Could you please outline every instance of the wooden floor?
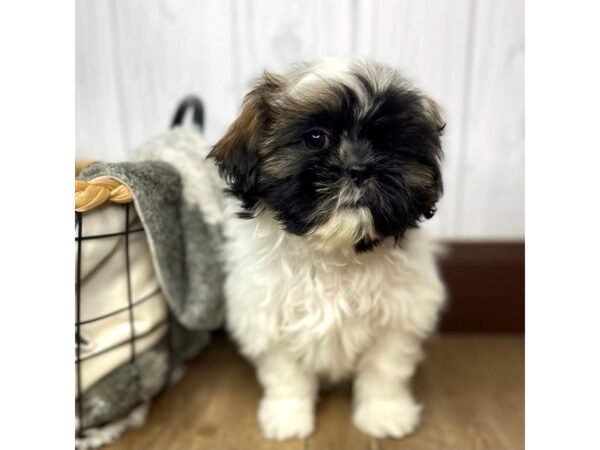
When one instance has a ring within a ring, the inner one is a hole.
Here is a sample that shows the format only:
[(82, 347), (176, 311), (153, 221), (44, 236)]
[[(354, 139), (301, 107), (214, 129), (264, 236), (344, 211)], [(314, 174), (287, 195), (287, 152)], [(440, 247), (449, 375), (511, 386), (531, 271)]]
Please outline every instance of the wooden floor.
[(355, 449), (466, 450), (522, 449), (524, 445), (524, 340), (522, 335), (501, 335), (445, 334), (435, 338), (427, 345), (427, 357), (417, 374), (414, 384), (416, 398), (425, 405), (422, 422), (415, 433), (401, 440), (378, 440), (362, 434), (353, 427), (350, 420), (351, 404), (349, 385), (322, 394), (318, 406), (316, 431), (309, 439), (280, 442), (266, 440), (260, 435), (255, 412), (260, 393), (252, 367), (239, 356), (234, 346), (223, 336), (217, 337), (210, 347), (189, 363), (183, 379), (160, 396), (153, 404), (145, 427), (130, 430), (115, 444), (105, 447), (106, 450), (221, 450), (304, 449), (325, 450), (336, 449), (351, 450)]

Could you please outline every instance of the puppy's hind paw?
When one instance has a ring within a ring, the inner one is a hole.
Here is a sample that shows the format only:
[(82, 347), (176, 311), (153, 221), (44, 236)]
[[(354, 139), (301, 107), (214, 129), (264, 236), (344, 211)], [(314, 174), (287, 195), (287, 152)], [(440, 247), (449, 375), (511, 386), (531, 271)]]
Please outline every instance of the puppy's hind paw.
[(420, 420), (421, 406), (416, 403), (410, 398), (405, 398), (401, 399), (371, 400), (361, 402), (356, 405), (353, 414), (353, 422), (357, 428), (366, 433), (378, 438), (383, 438), (387, 437), (400, 438), (410, 434), (417, 426)]
[(270, 439), (282, 440), (294, 438), (304, 438), (310, 435), (314, 429), (314, 416), (313, 405), (311, 401), (283, 399), (269, 399), (263, 398), (260, 403), (258, 411), (258, 419), (264, 436)]

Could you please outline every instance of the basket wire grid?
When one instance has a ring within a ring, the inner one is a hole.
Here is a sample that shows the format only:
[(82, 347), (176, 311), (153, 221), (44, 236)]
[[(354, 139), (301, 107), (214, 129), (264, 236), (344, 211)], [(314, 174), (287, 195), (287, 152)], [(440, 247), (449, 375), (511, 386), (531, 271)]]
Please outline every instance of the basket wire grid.
[[(85, 437), (85, 431), (96, 426), (84, 426), (83, 407), (83, 395), (81, 383), (82, 375), (82, 363), (87, 360), (116, 349), (125, 345), (130, 345), (130, 357), (128, 363), (132, 366), (137, 390), (139, 394), (141, 385), (140, 372), (137, 363), (136, 340), (146, 337), (165, 324), (170, 324), (172, 317), (169, 311), (166, 319), (158, 323), (144, 333), (136, 334), (134, 324), (134, 307), (153, 297), (161, 291), (158, 289), (136, 300), (132, 299), (129, 247), (129, 238), (131, 234), (143, 232), (143, 228), (130, 228), (130, 203), (121, 205), (124, 211), (124, 230), (120, 232), (86, 236), (82, 236), (84, 214), (76, 210), (75, 215), (77, 234), (75, 240), (77, 244), (75, 296), (76, 302), (76, 377), (77, 383), (76, 412), (79, 422), (76, 432), (78, 438)], [(127, 307), (119, 308), (97, 317), (81, 320), (81, 277), (82, 243), (85, 240), (109, 238), (117, 236), (124, 236), (125, 254), (124, 264), (126, 273), (127, 285)], [(109, 318), (128, 310), (130, 333), (129, 338), (85, 356), (81, 357), (81, 346), (87, 344), (82, 337), (81, 326)], [(173, 371), (173, 351), (171, 339), (167, 339), (170, 357), (169, 372)], [(145, 401), (140, 400), (134, 407), (138, 406)]]

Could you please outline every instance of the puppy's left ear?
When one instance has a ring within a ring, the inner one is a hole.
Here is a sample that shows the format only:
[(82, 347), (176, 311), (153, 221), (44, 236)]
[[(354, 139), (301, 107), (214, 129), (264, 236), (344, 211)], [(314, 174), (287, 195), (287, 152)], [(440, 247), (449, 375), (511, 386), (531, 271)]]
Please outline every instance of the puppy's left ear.
[(441, 173), (441, 161), (443, 156), (443, 152), (441, 146), (441, 137), (445, 128), (446, 124), (441, 114), (438, 104), (432, 99), (423, 95), (422, 100), (425, 115), (429, 124), (431, 139), (429, 139), (429, 149), (427, 159), (429, 163), (431, 177), (427, 183), (424, 208), (421, 213), (425, 219), (431, 219), (437, 210), (436, 205), (443, 193), (443, 183)]
[(269, 106), (269, 100), (281, 86), (280, 77), (265, 73), (255, 88), (245, 96), (239, 116), (231, 125), (224, 137), (220, 139), (210, 152), (208, 157), (214, 159), (219, 169), (219, 173), (229, 185), (230, 192), (242, 199), (247, 204), (252, 203), (253, 194), (256, 184), (259, 155), (258, 151), (265, 134), (272, 112)]
[(425, 113), (428, 119), (431, 123), (433, 129), (441, 136), (446, 125), (445, 121), (444, 121), (440, 112), (440, 108), (438, 104), (434, 100), (429, 97), (424, 95), (422, 98), (422, 102)]

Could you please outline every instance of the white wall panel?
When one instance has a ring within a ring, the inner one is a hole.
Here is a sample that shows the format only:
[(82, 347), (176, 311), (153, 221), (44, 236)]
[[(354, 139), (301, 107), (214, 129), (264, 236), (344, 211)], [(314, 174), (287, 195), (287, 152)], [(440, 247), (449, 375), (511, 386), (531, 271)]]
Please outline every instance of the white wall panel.
[(263, 70), (281, 71), (291, 63), (322, 57), (358, 54), (386, 62), (401, 70), (440, 104), (448, 124), (444, 138), (445, 156), (444, 167), (445, 193), (437, 216), (425, 225), (439, 236), (449, 238), (520, 238), (524, 235), (523, 136), (523, 0), (496, 2), (461, 0), (77, 0), (76, 68), (77, 156), (108, 160), (123, 160), (133, 148), (167, 128), (174, 106), (185, 94), (196, 93), (203, 98), (206, 108), (206, 137), (211, 142), (216, 141), (236, 115), (243, 96)]
[(114, 42), (115, 36), (110, 5), (108, 1), (89, 2), (91, 1), (76, 2), (76, 156), (111, 160), (124, 158), (127, 145), (127, 125), (124, 112), (121, 108), (122, 100), (119, 89), (119, 79), (125, 75), (115, 66)]
[(472, 54), (468, 91), (464, 102), (466, 110), (463, 134), (464, 144), (462, 149), (457, 192), (460, 202), (454, 210), (455, 234), (462, 237), (489, 237), (524, 236), (524, 13), (522, 0), (500, 0), (476, 2)]
[(176, 103), (188, 93), (199, 93), (206, 105), (207, 137), (212, 140), (219, 138), (215, 132), (226, 126), (237, 107), (234, 89), (232, 28), (230, 3), (225, 1), (183, 1), (175, 0), (163, 1), (132, 0), (122, 1), (112, 0), (114, 7), (114, 19), (117, 25), (117, 52), (121, 70), (125, 74), (122, 94), (127, 117), (129, 136), (128, 148), (138, 146), (150, 137), (163, 131), (169, 122)]

